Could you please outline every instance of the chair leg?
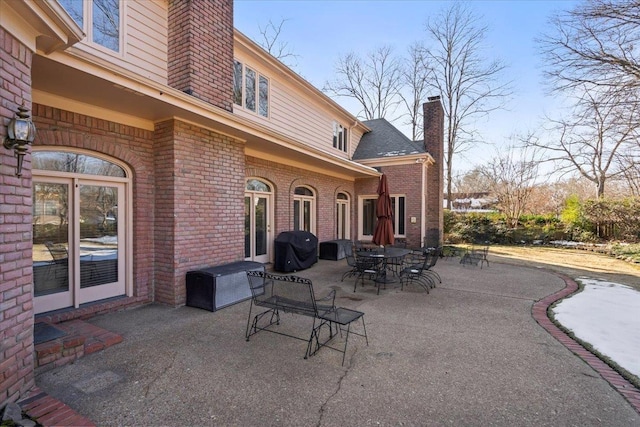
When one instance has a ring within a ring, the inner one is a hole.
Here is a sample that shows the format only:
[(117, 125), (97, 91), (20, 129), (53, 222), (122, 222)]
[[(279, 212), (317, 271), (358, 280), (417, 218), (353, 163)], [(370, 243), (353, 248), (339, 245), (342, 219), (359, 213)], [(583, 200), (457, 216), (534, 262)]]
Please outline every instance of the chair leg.
[(356, 271), (352, 270), (346, 272), (342, 275), (341, 282), (343, 282), (346, 277), (350, 277), (356, 274)]
[(364, 286), (364, 274), (366, 273), (361, 272), (356, 279), (354, 284), (354, 288), (353, 292), (356, 292), (357, 284), (360, 279), (362, 283), (362, 286)]
[(442, 282), (441, 278), (438, 273), (432, 270), (429, 270), (425, 271), (425, 274), (432, 278), (432, 287), (435, 288), (436, 284), (435, 285), (435, 281), (436, 279), (439, 283), (443, 283)]
[(250, 335), (251, 315), (253, 304), (253, 299), (250, 303), (249, 317), (248, 318), (245, 336), (247, 342), (249, 340)]

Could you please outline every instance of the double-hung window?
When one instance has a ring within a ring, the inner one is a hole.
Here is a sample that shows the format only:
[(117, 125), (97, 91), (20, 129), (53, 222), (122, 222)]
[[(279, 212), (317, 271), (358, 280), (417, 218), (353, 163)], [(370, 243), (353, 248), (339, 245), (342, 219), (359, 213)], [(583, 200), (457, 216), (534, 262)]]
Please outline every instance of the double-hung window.
[(267, 78), (248, 66), (236, 60), (234, 62), (234, 103), (245, 108), (264, 117), (268, 117), (269, 113), (269, 81)]
[[(359, 231), (360, 239), (372, 238), (377, 221), (376, 212), (376, 208), (377, 196), (361, 196), (359, 200), (359, 206), (361, 214), (359, 224)], [(394, 235), (396, 238), (405, 237), (405, 211), (406, 197), (403, 195), (391, 195), (392, 208), (393, 216), (392, 220)]]
[(346, 153), (348, 149), (347, 144), (348, 140), (347, 136), (347, 128), (336, 122), (333, 122), (333, 147)]
[(120, 0), (59, 0), (60, 4), (86, 33), (89, 42), (96, 44), (113, 51), (117, 52), (121, 52), (122, 38), (122, 10), (124, 3)]

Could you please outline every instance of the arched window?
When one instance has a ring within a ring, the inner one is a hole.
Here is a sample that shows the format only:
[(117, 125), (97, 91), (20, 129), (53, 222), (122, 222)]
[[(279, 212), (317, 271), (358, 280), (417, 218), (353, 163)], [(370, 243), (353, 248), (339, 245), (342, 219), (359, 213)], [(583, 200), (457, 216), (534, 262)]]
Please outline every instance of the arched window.
[(260, 180), (256, 179), (248, 179), (246, 185), (246, 190), (248, 191), (265, 192), (270, 192), (272, 191), (270, 185)]

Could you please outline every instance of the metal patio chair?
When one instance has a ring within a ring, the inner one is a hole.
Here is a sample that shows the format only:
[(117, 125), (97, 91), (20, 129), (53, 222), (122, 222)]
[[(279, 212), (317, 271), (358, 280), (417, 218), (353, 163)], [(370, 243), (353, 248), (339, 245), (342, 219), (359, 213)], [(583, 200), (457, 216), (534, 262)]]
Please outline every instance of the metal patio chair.
[(377, 290), (379, 295), (380, 283), (375, 281), (380, 274), (380, 270), (382, 267), (381, 259), (373, 257), (358, 256), (356, 252), (356, 265), (355, 267), (357, 276), (354, 285), (354, 292), (356, 291), (359, 280), (364, 287), (365, 276), (370, 280), (376, 282)]
[(436, 264), (442, 253), (442, 247), (438, 248), (431, 248), (426, 251), (426, 256), (429, 260), (428, 266), (424, 274), (429, 275), (434, 279), (432, 287), (435, 287), (435, 278), (440, 283), (442, 283), (442, 280), (440, 276), (433, 268)]
[(342, 282), (347, 277), (351, 277), (359, 273), (356, 267), (355, 247), (354, 245), (350, 245), (345, 247), (345, 258), (348, 265), (350, 269), (343, 274), (341, 280)]
[(486, 246), (480, 249), (472, 248), (467, 251), (462, 257), (460, 263), (464, 265), (469, 264), (480, 265), (481, 270), (485, 262), (489, 267), (489, 262), (487, 258), (489, 247), (490, 246)]
[[(431, 288), (435, 286), (434, 279), (426, 273), (431, 262), (431, 257), (424, 253), (420, 263), (405, 266), (400, 273), (401, 290), (403, 290), (405, 285), (412, 283), (416, 283), (429, 293)], [(419, 255), (413, 258), (413, 262), (416, 262), (420, 260)]]

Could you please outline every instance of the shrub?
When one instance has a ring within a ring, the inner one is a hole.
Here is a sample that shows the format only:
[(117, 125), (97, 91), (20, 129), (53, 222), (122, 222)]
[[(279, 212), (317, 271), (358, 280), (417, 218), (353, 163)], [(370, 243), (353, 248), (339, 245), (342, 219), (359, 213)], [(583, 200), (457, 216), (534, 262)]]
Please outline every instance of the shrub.
[(480, 243), (529, 244), (537, 241), (548, 242), (554, 240), (572, 240), (593, 243), (603, 239), (623, 240), (628, 243), (640, 242), (640, 198), (628, 198), (620, 200), (587, 200), (582, 204), (576, 196), (572, 196), (567, 199), (565, 208), (559, 218), (553, 215), (538, 215), (534, 214), (524, 215), (519, 218), (519, 227), (513, 228), (508, 226), (505, 216), (497, 212), (487, 213), (469, 213), (445, 211), (444, 218), (444, 227), (445, 239), (452, 243)]

